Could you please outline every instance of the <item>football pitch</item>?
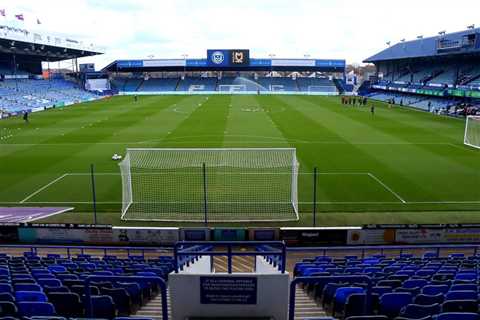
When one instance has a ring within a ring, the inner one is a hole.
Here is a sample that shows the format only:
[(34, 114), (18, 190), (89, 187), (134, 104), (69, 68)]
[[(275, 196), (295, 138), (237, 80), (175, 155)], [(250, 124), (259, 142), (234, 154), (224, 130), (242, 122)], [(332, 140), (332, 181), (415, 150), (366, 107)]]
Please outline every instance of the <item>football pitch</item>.
[(129, 95), (32, 114), (28, 125), (19, 117), (0, 121), (0, 206), (42, 206), (75, 207), (73, 212), (50, 217), (40, 222), (63, 223), (93, 223), (90, 164), (95, 164), (98, 219), (100, 224), (155, 226), (196, 225), (191, 223), (165, 222), (125, 222), (120, 220), (122, 198), (120, 173), (117, 162), (111, 159), (114, 153), (124, 155), (127, 148), (296, 148), (299, 164), (298, 192), (300, 221), (263, 223), (219, 223), (213, 225), (246, 226), (312, 226), (313, 168), (318, 167), (317, 208), (317, 226), (329, 226), (395, 223), (480, 223), (480, 151), (463, 145), (464, 120), (443, 117), (399, 107), (389, 108), (383, 103), (375, 102), (375, 115), (371, 115), (369, 107), (342, 106), (339, 97), (265, 95), (202, 95), (180, 96), (141, 96), (136, 104)]

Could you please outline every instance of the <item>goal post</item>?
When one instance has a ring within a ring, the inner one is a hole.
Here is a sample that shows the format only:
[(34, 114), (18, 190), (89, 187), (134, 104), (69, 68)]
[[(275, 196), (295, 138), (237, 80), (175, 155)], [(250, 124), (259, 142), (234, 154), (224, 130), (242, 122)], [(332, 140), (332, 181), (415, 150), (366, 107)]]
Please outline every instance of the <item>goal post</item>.
[(296, 157), (296, 148), (239, 148), (177, 149), (169, 148), (167, 149), (128, 149), (124, 160), (119, 164), (122, 181), (122, 220), (203, 222), (206, 215), (209, 222), (292, 221), (298, 220), (298, 176), (299, 164)]
[(464, 138), (464, 144), (468, 146), (480, 149), (480, 116), (468, 116), (466, 119)]

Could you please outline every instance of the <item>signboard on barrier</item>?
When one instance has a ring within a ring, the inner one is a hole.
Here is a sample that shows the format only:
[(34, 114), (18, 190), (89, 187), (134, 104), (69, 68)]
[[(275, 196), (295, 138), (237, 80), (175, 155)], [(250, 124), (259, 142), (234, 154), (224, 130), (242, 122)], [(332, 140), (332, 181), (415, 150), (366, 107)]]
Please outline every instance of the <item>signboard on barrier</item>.
[(230, 305), (234, 304), (249, 305), (253, 305), (257, 304), (257, 277), (224, 277), (200, 276), (200, 298), (201, 304), (226, 304)]

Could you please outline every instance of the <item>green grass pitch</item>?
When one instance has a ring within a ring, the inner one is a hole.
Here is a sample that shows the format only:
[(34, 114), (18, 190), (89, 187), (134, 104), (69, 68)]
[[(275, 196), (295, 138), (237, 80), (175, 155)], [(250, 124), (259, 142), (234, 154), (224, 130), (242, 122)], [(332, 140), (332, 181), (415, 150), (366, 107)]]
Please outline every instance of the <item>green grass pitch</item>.
[[(189, 96), (142, 96), (136, 104), (131, 97), (125, 96), (32, 114), (28, 125), (19, 117), (0, 121), (0, 206), (74, 206), (76, 211), (42, 220), (48, 222), (92, 223), (92, 212), (89, 165), (95, 163), (99, 223), (122, 225), (145, 225), (145, 222), (124, 222), (120, 220), (121, 184), (117, 162), (110, 160), (114, 153), (124, 154), (127, 147), (147, 148), (292, 147), (296, 147), (300, 165), (299, 187), (300, 221), (250, 224), (256, 226), (310, 226), (312, 222), (312, 169), (318, 166), (318, 225), (359, 225), (371, 223), (480, 223), (480, 151), (463, 146), (464, 121), (397, 107), (391, 109), (376, 101), (376, 115), (372, 116), (368, 107), (344, 107), (338, 97), (245, 95), (220, 95), (210, 96), (194, 95)], [(156, 226), (188, 225), (176, 223), (147, 223)], [(223, 223), (215, 225), (244, 226), (249, 224)]]

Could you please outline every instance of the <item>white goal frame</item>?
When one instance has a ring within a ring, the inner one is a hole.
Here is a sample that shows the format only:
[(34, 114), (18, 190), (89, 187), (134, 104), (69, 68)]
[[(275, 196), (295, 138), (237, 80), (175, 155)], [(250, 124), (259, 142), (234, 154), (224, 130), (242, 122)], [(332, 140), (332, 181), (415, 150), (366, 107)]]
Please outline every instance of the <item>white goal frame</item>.
[[(247, 90), (247, 86), (244, 84), (234, 84), (230, 85), (219, 85), (218, 87), (218, 91), (221, 92), (227, 92), (231, 93), (238, 92), (246, 92)], [(227, 90), (223, 90), (224, 88), (229, 89)]]
[[(298, 192), (299, 165), (294, 148), (130, 148), (119, 165), (122, 179), (122, 204), (121, 219), (136, 221), (158, 221), (203, 222), (204, 213), (201, 209), (205, 208), (209, 222), (252, 222), (299, 221)], [(203, 190), (198, 186), (203, 180)], [(206, 201), (199, 201), (204, 195)], [(205, 193), (200, 196), (200, 188)], [(240, 158), (243, 153), (246, 158)]]
[[(477, 148), (475, 149), (480, 149), (480, 116), (467, 116), (465, 124), (464, 140), (464, 144), (470, 147)], [(479, 126), (475, 129), (478, 131), (478, 136), (474, 139), (476, 139), (476, 141), (472, 141), (471, 137), (469, 135), (469, 130), (472, 130), (472, 126), (471, 121), (474, 121), (479, 122), (475, 125)]]

